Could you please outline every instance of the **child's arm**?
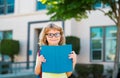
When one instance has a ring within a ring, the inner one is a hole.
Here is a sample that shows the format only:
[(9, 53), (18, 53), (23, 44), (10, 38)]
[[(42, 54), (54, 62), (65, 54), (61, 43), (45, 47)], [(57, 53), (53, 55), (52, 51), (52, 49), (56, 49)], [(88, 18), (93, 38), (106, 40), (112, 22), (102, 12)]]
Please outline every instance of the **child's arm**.
[[(69, 77), (72, 75), (72, 72), (68, 72), (66, 73), (68, 78)], [(73, 63), (73, 70), (74, 68), (76, 63)]]
[[(75, 52), (73, 50), (72, 52), (69, 56), (69, 59), (72, 59), (73, 63), (73, 71), (74, 69), (76, 64), (77, 58), (77, 56)], [(66, 73), (68, 77), (72, 75), (72, 72), (68, 72)]]
[(40, 74), (41, 70), (41, 64), (36, 64), (35, 67), (35, 74), (38, 75)]
[(35, 68), (35, 74), (38, 75), (39, 75), (41, 71), (41, 67), (43, 61), (44, 63), (46, 61), (44, 57), (42, 56), (44, 55), (40, 55), (40, 57), (38, 53), (37, 55)]
[(67, 77), (70, 77), (72, 74), (72, 72), (66, 72)]

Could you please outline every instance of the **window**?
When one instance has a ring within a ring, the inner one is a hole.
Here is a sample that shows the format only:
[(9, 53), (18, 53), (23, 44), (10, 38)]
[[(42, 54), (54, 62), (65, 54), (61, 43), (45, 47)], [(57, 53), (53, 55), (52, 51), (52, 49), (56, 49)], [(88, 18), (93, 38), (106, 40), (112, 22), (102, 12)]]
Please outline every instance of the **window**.
[(102, 3), (100, 2), (96, 3), (94, 6), (95, 8), (99, 8), (102, 7)]
[(12, 39), (12, 31), (0, 31), (0, 41), (3, 39)]
[(105, 60), (110, 61), (114, 61), (115, 54), (116, 50), (116, 34), (117, 30), (116, 27), (106, 27), (105, 36), (106, 34), (105, 41), (105, 49), (106, 47), (105, 52), (105, 56), (106, 54), (105, 59)]
[(101, 8), (105, 8), (109, 7), (109, 4), (104, 4), (101, 2), (99, 2), (95, 4), (94, 7), (94, 8), (98, 9)]
[(0, 15), (5, 14), (14, 13), (14, 0), (0, 0)]
[(37, 0), (37, 5), (36, 6), (37, 10), (41, 10), (46, 9), (46, 6), (39, 1)]
[(115, 26), (108, 26), (110, 27), (106, 26), (108, 27), (92, 27), (91, 30), (91, 34), (90, 32), (91, 37), (90, 41), (91, 45), (90, 43), (91, 51), (91, 61), (114, 61), (115, 54), (116, 50), (116, 37), (117, 27)]
[(98, 27), (94, 28), (91, 28), (91, 52), (92, 58), (90, 59), (95, 60), (102, 60), (103, 46), (102, 47), (103, 39), (103, 29), (99, 27), (97, 28)]

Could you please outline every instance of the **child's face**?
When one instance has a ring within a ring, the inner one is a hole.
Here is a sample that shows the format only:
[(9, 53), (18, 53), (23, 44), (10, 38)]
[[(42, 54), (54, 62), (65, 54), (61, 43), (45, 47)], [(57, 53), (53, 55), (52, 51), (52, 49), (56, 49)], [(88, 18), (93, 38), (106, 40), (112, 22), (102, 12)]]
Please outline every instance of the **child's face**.
[(60, 43), (61, 34), (60, 36), (60, 31), (56, 30), (51, 30), (47, 32), (46, 36), (48, 43), (48, 45), (58, 45), (59, 41)]

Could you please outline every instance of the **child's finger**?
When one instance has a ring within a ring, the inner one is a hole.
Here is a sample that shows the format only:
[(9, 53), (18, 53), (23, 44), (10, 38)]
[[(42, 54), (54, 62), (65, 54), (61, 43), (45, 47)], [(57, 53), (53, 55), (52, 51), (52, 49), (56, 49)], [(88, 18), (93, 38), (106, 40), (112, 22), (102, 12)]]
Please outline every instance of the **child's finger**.
[(75, 51), (72, 51), (72, 54), (76, 54)]
[(73, 54), (69, 54), (69, 59), (72, 59), (73, 58)]
[(46, 62), (46, 59), (44, 59), (43, 62)]

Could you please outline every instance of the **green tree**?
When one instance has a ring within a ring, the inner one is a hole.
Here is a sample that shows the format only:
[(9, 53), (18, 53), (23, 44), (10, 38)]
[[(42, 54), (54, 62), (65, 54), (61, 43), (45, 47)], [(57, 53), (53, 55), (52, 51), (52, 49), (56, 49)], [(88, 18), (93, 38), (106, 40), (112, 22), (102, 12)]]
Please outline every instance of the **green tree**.
[[(51, 15), (51, 20), (65, 20), (69, 19), (74, 18), (78, 20), (81, 20), (83, 18), (87, 18), (87, 13), (91, 11), (92, 10), (98, 10), (102, 11), (105, 15), (109, 16), (111, 20), (113, 20), (117, 27), (118, 27), (117, 32), (117, 38), (116, 51), (114, 63), (113, 77), (111, 78), (116, 78), (118, 71), (119, 58), (120, 46), (120, 0), (40, 0), (41, 2), (47, 6), (47, 10), (48, 10), (47, 14), (50, 15)], [(101, 2), (105, 5), (109, 5), (109, 9), (110, 10), (106, 11), (103, 9), (98, 9), (94, 8), (94, 5), (98, 4), (96, 3), (101, 3)]]
[(11, 60), (13, 63), (14, 59), (14, 55), (19, 53), (19, 41), (16, 40), (4, 39), (2, 40), (0, 46), (1, 44), (0, 49), (0, 51), (2, 55), (7, 55), (11, 57)]

